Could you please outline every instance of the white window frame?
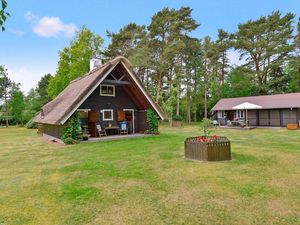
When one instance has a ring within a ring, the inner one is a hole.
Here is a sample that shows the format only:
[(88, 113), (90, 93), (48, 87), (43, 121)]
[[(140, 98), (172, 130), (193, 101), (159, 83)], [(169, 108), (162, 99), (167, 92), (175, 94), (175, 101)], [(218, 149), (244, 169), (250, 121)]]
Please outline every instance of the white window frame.
[(244, 110), (236, 110), (236, 117), (237, 119), (244, 118), (245, 118), (245, 115)]
[(225, 118), (225, 111), (221, 110), (223, 111), (218, 111), (218, 113), (217, 117), (221, 119), (221, 118)]
[[(113, 113), (113, 109), (103, 109), (102, 111), (101, 109), (102, 116), (102, 120), (105, 121), (113, 121), (114, 119), (113, 120), (114, 116)], [(104, 118), (105, 112), (111, 112), (111, 118), (109, 119)]]
[[(115, 95), (115, 85), (101, 84), (100, 87), (100, 96), (109, 96), (114, 97)], [(102, 87), (105, 87), (103, 86), (108, 87), (112, 87), (113, 89), (113, 94), (102, 94)]]

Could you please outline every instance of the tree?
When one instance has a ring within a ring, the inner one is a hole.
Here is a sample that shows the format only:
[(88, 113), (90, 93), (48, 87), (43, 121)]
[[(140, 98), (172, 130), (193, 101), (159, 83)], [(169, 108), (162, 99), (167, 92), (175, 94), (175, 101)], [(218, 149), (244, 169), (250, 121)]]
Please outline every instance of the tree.
[[(151, 19), (151, 23), (148, 27), (151, 43), (152, 54), (155, 60), (156, 74), (156, 102), (158, 102), (162, 95), (161, 92), (163, 84), (163, 80), (172, 70), (172, 66), (174, 63), (174, 59), (178, 56), (175, 49), (182, 43), (180, 40), (183, 36), (194, 30), (200, 25), (195, 22), (191, 15), (192, 9), (188, 7), (183, 7), (178, 10), (173, 9), (165, 8), (155, 14)], [(170, 83), (169, 86), (170, 89)]]
[(271, 15), (262, 17), (254, 21), (250, 20), (244, 24), (239, 24), (238, 29), (234, 36), (234, 47), (241, 52), (241, 58), (244, 58), (246, 62), (245, 66), (255, 71), (255, 79), (257, 80), (260, 94), (265, 94), (267, 91), (267, 84), (271, 69), (279, 66), (288, 58), (289, 54), (294, 48), (290, 43), (293, 37), (292, 32), (293, 32), (292, 23), (295, 16), (291, 13), (287, 13), (283, 17), (279, 11), (274, 11)]
[(223, 91), (223, 97), (226, 98), (242, 97), (249, 96), (257, 95), (258, 93), (258, 89), (257, 85), (253, 79), (252, 79), (254, 71), (247, 69), (243, 67), (239, 67), (234, 69), (229, 73), (228, 78), (225, 83), (222, 89)]
[(173, 123), (173, 117), (176, 105), (176, 97), (177, 91), (174, 87), (171, 92), (169, 98), (168, 96), (167, 100), (162, 102), (162, 105), (168, 121), (169, 121), (169, 126), (171, 127)]
[(75, 37), (71, 42), (69, 47), (65, 47), (62, 51), (59, 52), (59, 59), (57, 72), (55, 76), (51, 78), (49, 82), (48, 93), (51, 98), (55, 97), (73, 80), (83, 75), (89, 71), (89, 63), (91, 58), (101, 55), (101, 48), (103, 43), (103, 39), (98, 35), (95, 34), (86, 27), (82, 27), (80, 31), (78, 31)]
[(105, 54), (110, 58), (112, 58), (121, 55), (128, 58), (133, 55), (133, 51), (140, 45), (141, 41), (145, 38), (146, 34), (145, 26), (140, 26), (134, 23), (130, 23), (123, 28), (122, 27), (118, 33), (115, 33), (107, 31), (107, 35), (111, 40), (111, 41)]
[(6, 70), (4, 66), (0, 66), (0, 101), (3, 101), (4, 103), (5, 112), (6, 116), (6, 127), (10, 126), (9, 125), (8, 116), (9, 118), (9, 110), (8, 103), (10, 98), (11, 92), (12, 86), (13, 88), (13, 83), (8, 77), (7, 68)]
[(46, 74), (40, 79), (37, 86), (35, 90), (38, 96), (37, 95), (37, 100), (39, 107), (38, 111), (44, 104), (45, 104), (51, 100), (51, 98), (48, 93), (48, 89), (49, 83), (52, 77), (52, 75), (50, 74)]
[(11, 110), (11, 114), (14, 119), (14, 120), (18, 125), (19, 121), (22, 125), (24, 121), (24, 120), (23, 116), (25, 107), (24, 96), (22, 92), (22, 91), (19, 90), (19, 88), (14, 88), (16, 89), (12, 91), (10, 103)]
[(5, 31), (5, 28), (4, 23), (6, 20), (9, 15), (10, 17), (10, 14), (6, 11), (7, 5), (7, 1), (5, 0), (1, 0), (1, 6), (2, 8), (0, 10), (0, 26), (2, 31)]

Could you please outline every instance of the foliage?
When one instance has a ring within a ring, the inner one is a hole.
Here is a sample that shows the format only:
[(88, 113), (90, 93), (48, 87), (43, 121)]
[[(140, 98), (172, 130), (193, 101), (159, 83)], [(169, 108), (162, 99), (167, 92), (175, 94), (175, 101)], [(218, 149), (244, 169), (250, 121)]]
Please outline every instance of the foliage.
[(63, 132), (62, 139), (65, 144), (74, 144), (78, 142), (78, 135), (80, 131), (80, 124), (79, 115), (78, 113), (74, 113), (68, 120), (66, 123), (66, 127), (65, 127)]
[(89, 71), (89, 65), (90, 59), (101, 54), (101, 48), (104, 41), (100, 36), (93, 33), (92, 31), (85, 27), (82, 27), (80, 31), (78, 31), (76, 35), (69, 45), (59, 52), (59, 56), (58, 67), (56, 75), (50, 79), (48, 89), (48, 93), (51, 98), (55, 97), (73, 80), (83, 75)]
[(258, 87), (257, 87), (255, 82), (252, 77), (254, 76), (252, 71), (248, 69), (241, 67), (237, 67), (230, 72), (227, 79), (224, 84), (222, 90), (224, 99), (225, 98), (242, 97), (246, 96), (250, 96), (257, 95), (258, 93)]
[(204, 137), (208, 137), (212, 131), (211, 132), (210, 127), (212, 127), (212, 123), (213, 124), (211, 120), (206, 118), (203, 118), (203, 119), (200, 124), (200, 128), (203, 132), (204, 133)]
[(9, 79), (7, 70), (4, 66), (0, 66), (0, 103), (3, 102), (4, 104), (4, 108), (6, 116), (6, 127), (8, 127), (9, 123), (9, 101), (11, 96), (12, 90), (15, 84)]
[(176, 98), (177, 92), (175, 88), (173, 88), (171, 94), (170, 92), (170, 96), (166, 99), (168, 100), (162, 102), (163, 109), (167, 118), (168, 122), (169, 120), (169, 125), (172, 126), (173, 116), (176, 105)]
[(4, 23), (6, 20), (9, 15), (10, 17), (10, 14), (6, 11), (7, 5), (7, 0), (1, 0), (0, 16), (0, 27), (2, 31), (5, 31), (5, 28)]
[(260, 94), (267, 94), (267, 83), (270, 76), (270, 71), (271, 69), (280, 65), (288, 58), (289, 54), (295, 47), (290, 43), (293, 37), (293, 29), (291, 25), (294, 18), (294, 14), (288, 13), (282, 16), (279, 11), (274, 11), (271, 15), (262, 17), (255, 21), (250, 20), (243, 24), (239, 24), (238, 29), (234, 36), (234, 45), (237, 50), (239, 50), (241, 54), (241, 58), (244, 58), (246, 62), (245, 66), (255, 71), (255, 75), (254, 77), (258, 83)]
[(16, 90), (14, 90), (11, 95), (10, 108), (11, 106), (11, 114), (14, 119), (18, 125), (20, 122), (22, 125), (24, 121), (23, 114), (25, 107), (24, 96), (22, 92), (18, 89)]
[(34, 122), (32, 117), (26, 124), (25, 127), (28, 129), (37, 129), (38, 127), (37, 128), (37, 123)]
[(149, 128), (148, 132), (151, 134), (159, 134), (158, 122), (158, 118), (156, 114), (152, 109), (148, 109), (147, 112), (147, 116), (148, 130)]
[(172, 120), (175, 121), (182, 121), (185, 119), (180, 115), (173, 115)]

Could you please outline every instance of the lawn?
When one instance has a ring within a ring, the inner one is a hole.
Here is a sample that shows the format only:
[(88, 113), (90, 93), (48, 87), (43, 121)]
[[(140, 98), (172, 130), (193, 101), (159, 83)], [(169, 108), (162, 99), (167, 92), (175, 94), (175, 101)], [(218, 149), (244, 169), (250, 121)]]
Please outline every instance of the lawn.
[(300, 131), (288, 131), (284, 129), (257, 129), (249, 131), (229, 130), (216, 130), (215, 133), (229, 137), (232, 142), (233, 161), (202, 163), (185, 160), (183, 156), (183, 142), (185, 137), (200, 134), (196, 125), (188, 127), (171, 129), (167, 127), (161, 128), (162, 134), (158, 136), (98, 143), (86, 143), (70, 146), (49, 143), (36, 135), (36, 131), (22, 128), (0, 128), (0, 224), (73, 224), (218, 224), (300, 224)]

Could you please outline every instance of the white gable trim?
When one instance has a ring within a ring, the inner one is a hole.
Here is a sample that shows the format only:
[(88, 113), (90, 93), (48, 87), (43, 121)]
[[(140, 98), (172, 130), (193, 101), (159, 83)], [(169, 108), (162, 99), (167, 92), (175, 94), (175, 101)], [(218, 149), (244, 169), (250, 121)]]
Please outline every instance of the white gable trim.
[(164, 119), (164, 116), (161, 114), (159, 108), (158, 110), (154, 102), (153, 101), (153, 100), (148, 94), (145, 90), (143, 86), (140, 85), (139, 81), (137, 81), (138, 77), (137, 79), (132, 73), (123, 62), (121, 62), (123, 66), (124, 66), (126, 70), (133, 79), (136, 84), (137, 84), (139, 88), (147, 99), (151, 105), (155, 110), (158, 115), (159, 115), (162, 120)]
[(90, 90), (81, 100), (68, 115), (64, 117), (60, 123), (60, 124), (64, 124), (73, 114), (80, 106), (92, 93), (102, 82), (110, 73), (115, 67), (118, 63), (117, 64), (107, 71), (105, 75), (100, 79), (94, 87), (90, 89)]
[[(81, 100), (68, 115), (64, 117), (60, 123), (60, 124), (64, 124), (73, 114), (80, 106), (92, 93), (103, 81), (112, 71), (118, 64), (117, 62), (114, 66), (108, 70), (104, 76), (100, 79), (94, 87), (90, 89), (90, 90)], [(156, 112), (163, 121), (164, 117), (162, 114), (161, 115), (159, 108), (158, 110), (152, 99), (145, 90), (140, 84), (137, 80), (137, 79), (122, 61), (120, 61), (128, 73), (132, 78), (134, 81), (138, 86), (153, 108), (154, 108)]]

